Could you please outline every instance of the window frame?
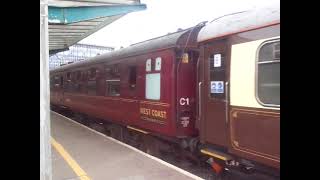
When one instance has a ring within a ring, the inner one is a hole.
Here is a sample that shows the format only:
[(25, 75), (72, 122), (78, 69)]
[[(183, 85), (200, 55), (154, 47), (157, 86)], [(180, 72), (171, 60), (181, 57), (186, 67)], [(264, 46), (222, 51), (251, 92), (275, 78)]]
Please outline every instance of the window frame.
[(58, 75), (59, 77), (59, 83), (58, 83), (60, 87), (64, 92), (65, 88), (64, 85), (65, 87), (65, 81), (64, 83), (65, 79), (64, 74), (60, 74)]
[[(161, 90), (161, 76), (162, 76), (160, 72), (155, 72), (151, 73), (146, 73), (145, 76), (145, 93), (144, 97), (145, 96), (144, 98), (147, 100), (157, 101), (161, 101), (161, 93), (162, 95)], [(159, 99), (153, 99), (147, 98), (147, 81), (148, 83), (147, 79), (147, 75), (156, 75), (154, 74), (159, 74)]]
[[(162, 57), (159, 56), (155, 58), (154, 63), (154, 71), (158, 71), (157, 72), (161, 71), (162, 67)], [(157, 65), (157, 61), (161, 62), (160, 63), (160, 64), (159, 68)], [(156, 68), (158, 67), (159, 69)]]
[[(120, 92), (120, 87), (121, 89), (120, 79), (108, 79), (110, 80), (105, 80), (106, 84), (106, 88), (105, 91), (106, 89), (105, 96), (108, 97), (119, 97), (121, 95)], [(111, 94), (111, 91), (109, 91), (111, 86), (113, 86), (116, 85), (112, 83), (112, 82), (116, 82), (119, 83), (119, 84), (115, 84), (118, 86), (119, 86), (119, 90), (117, 94)]]
[[(104, 73), (105, 89), (104, 96), (107, 97), (120, 97), (121, 95), (121, 79), (120, 68), (120, 64), (118, 63), (116, 64), (105, 64), (104, 67)], [(113, 85), (119, 86), (119, 90), (117, 94), (113, 94), (109, 93), (112, 91), (109, 91), (111, 86), (115, 86)], [(105, 70), (108, 68), (110, 68), (108, 72)], [(119, 84), (114, 84), (113, 82), (117, 82)]]
[[(87, 82), (87, 87), (86, 85), (87, 91), (86, 95), (91, 96), (98, 96), (97, 87), (97, 83), (98, 85), (97, 80), (93, 80), (91, 79), (90, 81), (90, 78)], [(93, 82), (95, 83), (95, 86), (93, 87), (95, 87), (93, 92), (96, 92), (93, 94), (91, 94), (92, 88), (91, 90), (91, 86), (89, 86), (89, 82), (90, 83)]]
[[(150, 58), (148, 58), (145, 63), (145, 72), (148, 73), (152, 72), (152, 59)], [(150, 68), (151, 69), (146, 68), (149, 67), (146, 65), (151, 65), (149, 66)]]
[[(86, 72), (86, 79), (84, 80), (86, 87), (86, 93), (84, 93), (88, 96), (98, 96), (98, 89), (97, 85), (98, 85), (97, 79), (98, 75), (97, 77), (98, 72), (96, 71), (98, 71), (98, 67), (94, 66), (92, 66), (86, 69), (87, 74)], [(91, 88), (89, 86), (89, 82), (95, 82), (95, 93), (93, 94), (89, 93), (89, 90), (91, 93)]]
[(75, 93), (81, 93), (82, 85), (82, 71), (80, 70), (76, 70), (74, 71), (73, 72), (73, 78), (71, 79), (72, 83), (72, 92)]
[(64, 88), (64, 92), (69, 93), (73, 93), (72, 88), (73, 88), (72, 85), (72, 72), (73, 71), (69, 70), (65, 72), (65, 78), (63, 88), (64, 86), (63, 90)]
[[(159, 101), (161, 102), (164, 95), (162, 94), (164, 93), (162, 87), (162, 77), (164, 58), (160, 55), (156, 56), (155, 57), (157, 58), (151, 57), (149, 57), (145, 59), (144, 64), (144, 95), (143, 95), (145, 100), (154, 101)], [(159, 99), (148, 99), (147, 96), (147, 75), (149, 74), (159, 74), (160, 78), (159, 81), (160, 85), (159, 94)], [(156, 59), (161, 59), (160, 62), (160, 69), (158, 70), (156, 70)], [(147, 65), (149, 61), (150, 63), (150, 69), (147, 69)], [(137, 79), (138, 77), (138, 71), (137, 72)], [(138, 66), (137, 65), (137, 70), (138, 70)]]
[(97, 79), (98, 69), (97, 67), (90, 67), (88, 70), (88, 80), (96, 80)]
[(138, 71), (138, 66), (134, 65), (129, 65), (128, 68), (129, 73), (128, 74), (128, 78), (129, 90), (132, 91), (136, 90), (137, 83)]
[[(268, 44), (270, 44), (276, 42), (280, 42), (280, 37), (275, 38), (271, 39), (262, 42), (258, 47), (256, 52), (255, 67), (255, 97), (258, 103), (263, 106), (266, 107), (280, 108), (280, 104), (268, 104), (261, 101), (259, 97), (258, 89), (259, 81), (258, 83), (259, 70), (259, 55), (261, 48)], [(265, 61), (261, 63), (260, 64), (278, 63), (278, 61), (274, 61), (274, 60), (272, 61)], [(280, 59), (279, 62), (280, 64)]]

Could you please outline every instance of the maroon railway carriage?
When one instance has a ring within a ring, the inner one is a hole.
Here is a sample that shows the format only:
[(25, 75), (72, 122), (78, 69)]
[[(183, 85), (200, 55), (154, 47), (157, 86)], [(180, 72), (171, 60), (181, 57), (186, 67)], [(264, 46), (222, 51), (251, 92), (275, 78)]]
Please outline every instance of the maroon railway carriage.
[(203, 25), (199, 25), (192, 28), (145, 41), (120, 50), (95, 57), (89, 60), (76, 63), (69, 64), (50, 71), (51, 89), (51, 104), (66, 107), (72, 111), (81, 113), (96, 118), (123, 125), (128, 128), (145, 133), (151, 133), (162, 136), (182, 138), (196, 136), (198, 133), (194, 125), (195, 121), (196, 99), (196, 63), (198, 58), (197, 45), (197, 34)]
[(248, 170), (258, 170), (271, 172), (277, 174), (280, 170), (280, 11), (279, 6), (270, 6), (266, 7), (234, 14), (217, 19), (203, 27), (199, 32), (198, 37), (200, 56), (199, 68), (198, 89), (197, 93), (200, 97), (199, 104), (199, 122), (200, 140), (203, 145), (201, 149), (202, 153), (211, 157), (223, 166), (234, 167), (242, 167)]

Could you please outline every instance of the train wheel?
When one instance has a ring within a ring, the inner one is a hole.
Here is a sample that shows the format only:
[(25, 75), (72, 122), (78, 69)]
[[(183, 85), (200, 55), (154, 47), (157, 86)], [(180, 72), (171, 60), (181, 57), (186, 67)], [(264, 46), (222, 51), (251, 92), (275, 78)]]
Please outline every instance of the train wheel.
[(111, 137), (120, 141), (124, 140), (123, 139), (122, 132), (122, 127), (115, 125), (110, 125), (110, 127), (108, 129), (110, 133), (110, 135)]
[(142, 138), (142, 150), (147, 153), (153, 156), (158, 157), (160, 156), (160, 153), (158, 140), (153, 137), (149, 135), (143, 135)]
[(90, 123), (90, 125), (89, 126), (93, 129), (101, 133), (105, 134), (106, 131), (103, 125), (98, 123)]
[(129, 131), (127, 130), (129, 129), (123, 128), (123, 142), (133, 147), (138, 148), (139, 148), (140, 143), (139, 140), (139, 135), (133, 132)]
[(78, 122), (86, 126), (90, 125), (89, 124), (89, 122), (86, 116), (82, 114), (78, 113), (74, 113), (74, 119)]

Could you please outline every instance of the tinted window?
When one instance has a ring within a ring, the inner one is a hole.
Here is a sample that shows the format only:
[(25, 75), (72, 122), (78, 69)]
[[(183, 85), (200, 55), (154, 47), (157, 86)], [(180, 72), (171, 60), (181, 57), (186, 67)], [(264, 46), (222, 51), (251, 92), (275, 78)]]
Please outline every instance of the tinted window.
[(108, 96), (120, 96), (120, 74), (119, 70), (118, 65), (110, 65), (105, 67), (105, 71), (106, 87), (106, 91), (105, 95)]
[(87, 85), (87, 89), (88, 95), (96, 95), (96, 80), (89, 80)]
[(108, 96), (120, 96), (120, 80), (108, 80), (106, 81), (107, 85), (106, 94)]
[(134, 89), (136, 86), (136, 79), (137, 77), (136, 66), (132, 66), (130, 67), (129, 68), (129, 85), (131, 89)]
[(52, 90), (54, 87), (54, 77), (52, 77), (54, 76), (50, 77), (50, 89)]
[(260, 48), (258, 56), (258, 65), (257, 94), (258, 98), (261, 103), (265, 105), (271, 105), (279, 106), (280, 104), (280, 40), (269, 42), (266, 43)]

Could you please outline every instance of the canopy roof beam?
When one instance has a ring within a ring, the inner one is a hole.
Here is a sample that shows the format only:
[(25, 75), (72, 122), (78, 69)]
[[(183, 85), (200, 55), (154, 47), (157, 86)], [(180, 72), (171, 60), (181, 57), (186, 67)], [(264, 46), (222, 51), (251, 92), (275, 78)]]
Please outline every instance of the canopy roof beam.
[[(142, 4), (137, 4), (139, 5), (126, 5), (104, 6), (98, 6), (76, 7), (61, 7), (49, 6), (49, 23), (52, 24), (67, 24), (74, 23), (82, 21), (86, 21), (104, 17), (113, 16), (122, 14), (126, 14), (131, 12), (138, 11), (146, 9), (146, 5)], [(97, 21), (92, 21), (95, 22)]]

